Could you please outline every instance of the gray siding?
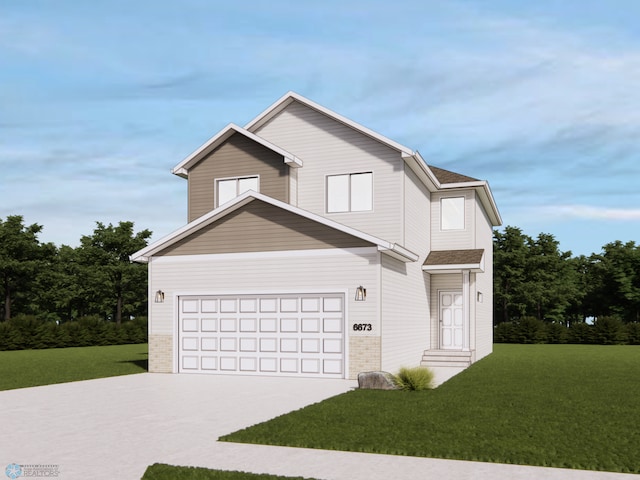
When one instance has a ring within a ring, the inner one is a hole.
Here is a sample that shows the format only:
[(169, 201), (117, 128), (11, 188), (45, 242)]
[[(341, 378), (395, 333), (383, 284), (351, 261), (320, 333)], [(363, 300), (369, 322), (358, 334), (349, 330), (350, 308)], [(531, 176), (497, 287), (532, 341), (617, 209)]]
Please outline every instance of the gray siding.
[[(403, 244), (403, 189), (404, 163), (399, 152), (320, 113), (297, 102), (293, 102), (255, 133), (294, 154), (303, 161), (304, 166), (298, 169), (298, 189), (297, 206), (392, 242)], [(373, 172), (373, 212), (326, 213), (326, 175)]]
[(428, 349), (430, 341), (429, 289), (429, 275), (421, 271), (421, 262), (405, 263), (383, 255), (382, 260), (382, 287), (383, 295), (381, 303), (382, 321), (382, 369), (394, 373), (402, 366), (411, 367), (419, 365), (424, 351)]
[(493, 229), (490, 221), (479, 202), (476, 206), (476, 243), (479, 248), (483, 248), (485, 252), (484, 262), (485, 272), (476, 274), (476, 291), (482, 293), (482, 303), (477, 302), (477, 295), (476, 298), (476, 338), (476, 359), (479, 359), (491, 353), (493, 346)]
[(225, 142), (210, 154), (190, 169), (188, 174), (189, 222), (199, 217), (215, 208), (215, 179), (243, 176), (259, 175), (259, 187), (261, 193), (285, 202), (289, 202), (289, 166), (285, 164), (282, 156), (236, 132)]
[(160, 252), (155, 256), (208, 254), (221, 253), (337, 248), (345, 248), (371, 246), (371, 244), (360, 239), (258, 200), (255, 200), (241, 208)]

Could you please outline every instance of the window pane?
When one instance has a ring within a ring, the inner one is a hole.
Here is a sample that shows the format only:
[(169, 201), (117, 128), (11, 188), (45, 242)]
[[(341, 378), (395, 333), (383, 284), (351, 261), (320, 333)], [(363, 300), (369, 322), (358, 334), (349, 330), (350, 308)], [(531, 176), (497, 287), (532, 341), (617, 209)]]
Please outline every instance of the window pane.
[(441, 230), (460, 230), (464, 229), (464, 197), (457, 197), (453, 198), (445, 198), (441, 199)]
[(218, 192), (218, 206), (219, 206), (231, 200), (237, 196), (236, 192), (237, 186), (237, 179), (231, 179), (229, 180), (221, 180), (217, 182)]
[(238, 195), (239, 195), (249, 190), (252, 190), (257, 192), (259, 191), (258, 182), (258, 177), (249, 177), (247, 178), (242, 178), (238, 180)]
[(336, 175), (327, 177), (327, 212), (347, 212), (349, 209), (349, 175)]
[(368, 211), (372, 210), (372, 173), (362, 173), (360, 174), (355, 174), (351, 175), (351, 211)]

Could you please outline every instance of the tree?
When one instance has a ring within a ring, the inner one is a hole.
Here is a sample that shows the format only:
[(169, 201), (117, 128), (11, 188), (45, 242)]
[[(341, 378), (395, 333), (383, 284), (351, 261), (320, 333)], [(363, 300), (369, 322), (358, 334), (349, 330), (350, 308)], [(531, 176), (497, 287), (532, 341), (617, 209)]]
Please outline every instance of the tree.
[(527, 275), (526, 266), (528, 251), (527, 244), (531, 241), (530, 237), (524, 235), (518, 227), (506, 226), (504, 232), (494, 231), (494, 318), (496, 323), (510, 321), (513, 317), (518, 318), (526, 312), (526, 304), (524, 300), (524, 283)]
[(12, 317), (14, 301), (19, 294), (24, 294), (33, 284), (44, 256), (54, 248), (52, 244), (41, 245), (37, 236), (42, 229), (41, 225), (33, 224), (29, 226), (24, 225), (22, 216), (8, 216), (4, 222), (0, 218), (0, 289), (2, 293), (2, 316), (3, 320), (8, 320)]
[(92, 235), (81, 237), (81, 244), (78, 250), (78, 259), (81, 264), (92, 269), (85, 272), (88, 281), (94, 289), (93, 296), (95, 303), (92, 307), (100, 310), (106, 317), (114, 319), (116, 323), (120, 324), (124, 315), (145, 315), (146, 309), (147, 290), (146, 285), (146, 266), (141, 264), (132, 264), (129, 259), (130, 255), (146, 246), (152, 233), (147, 229), (134, 234), (134, 222), (121, 222), (115, 227), (111, 224), (106, 226), (98, 221)]
[(604, 246), (602, 253), (591, 255), (589, 276), (594, 288), (590, 291), (592, 315), (597, 317), (604, 315), (615, 315), (628, 322), (640, 322), (640, 245), (636, 246), (634, 241), (624, 243), (616, 241)]
[(507, 226), (503, 232), (494, 231), (494, 310), (496, 323), (520, 319), (526, 316), (532, 316), (541, 321), (566, 323), (571, 316), (575, 316), (576, 304), (581, 301), (583, 293), (580, 287), (579, 263), (571, 261), (571, 252), (560, 252), (559, 244), (552, 235), (542, 233), (535, 239), (522, 233), (519, 228)]

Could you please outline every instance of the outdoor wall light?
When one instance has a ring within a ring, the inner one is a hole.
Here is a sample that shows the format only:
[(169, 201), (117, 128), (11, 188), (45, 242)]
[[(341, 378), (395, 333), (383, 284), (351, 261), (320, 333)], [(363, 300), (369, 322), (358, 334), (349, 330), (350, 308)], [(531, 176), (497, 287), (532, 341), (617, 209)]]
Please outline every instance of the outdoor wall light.
[(356, 288), (355, 299), (355, 301), (365, 301), (366, 299), (366, 289), (362, 286), (361, 285)]
[(163, 291), (159, 290), (157, 292), (156, 290), (154, 302), (157, 303), (164, 303), (164, 301), (165, 295)]
[(483, 296), (482, 292), (477, 292), (477, 301), (478, 303), (482, 303), (483, 301)]

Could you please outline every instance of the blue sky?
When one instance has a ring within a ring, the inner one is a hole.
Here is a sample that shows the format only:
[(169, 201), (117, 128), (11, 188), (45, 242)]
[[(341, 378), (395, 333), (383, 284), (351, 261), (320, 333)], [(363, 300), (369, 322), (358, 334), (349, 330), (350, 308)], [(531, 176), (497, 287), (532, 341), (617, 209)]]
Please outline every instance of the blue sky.
[(186, 181), (170, 174), (169, 170), (229, 122), (243, 125), (291, 89), (419, 152), (428, 163), (489, 181), (505, 224), (520, 227), (526, 234), (551, 233), (560, 241), (560, 249), (588, 255), (612, 240), (640, 242), (640, 3), (635, 0), (527, 1), (498, 0), (396, 1), (361, 0), (215, 2), (202, 0), (148, 1), (4, 0), (0, 5), (0, 219), (15, 213), (44, 226), (40, 240), (76, 246), (81, 235), (92, 233), (96, 222), (134, 221), (137, 229), (150, 228), (157, 240), (186, 222)]

